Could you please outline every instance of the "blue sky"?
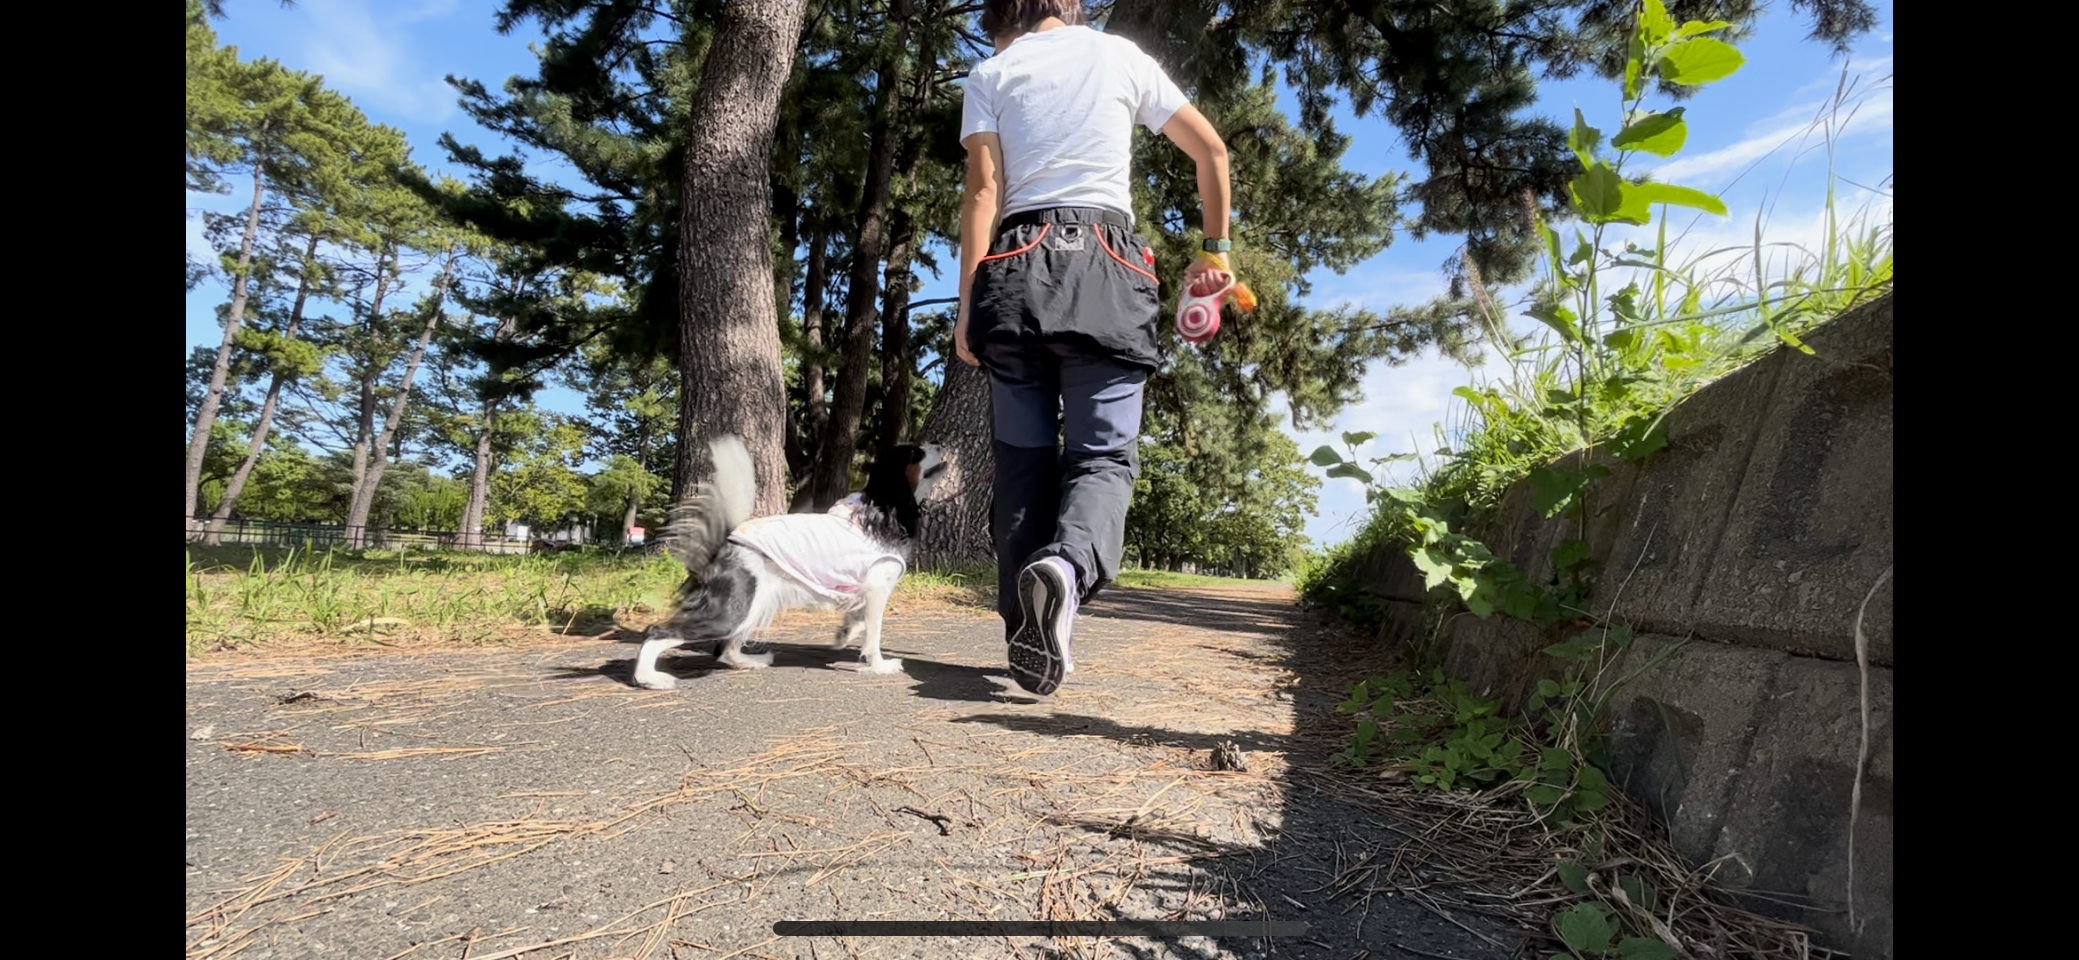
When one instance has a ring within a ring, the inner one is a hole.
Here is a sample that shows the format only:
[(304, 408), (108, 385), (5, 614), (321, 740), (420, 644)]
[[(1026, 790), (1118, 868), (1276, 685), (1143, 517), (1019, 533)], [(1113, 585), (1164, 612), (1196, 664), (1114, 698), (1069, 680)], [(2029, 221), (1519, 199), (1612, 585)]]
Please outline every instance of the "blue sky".
[[(1810, 244), (1818, 235), (1826, 188), (1827, 157), (1819, 138), (1806, 131), (1847, 71), (1866, 85), (1886, 80), (1863, 99), (1837, 144), (1834, 160), (1844, 209), (1871, 208), (1880, 219), (1889, 216), (1890, 198), (1862, 190), (1885, 185), (1893, 170), (1891, 95), (1893, 3), (1878, 2), (1880, 23), (1844, 63), (1805, 39), (1805, 19), (1775, 0), (1742, 48), (1748, 62), (1737, 75), (1705, 89), (1689, 102), (1690, 138), (1684, 151), (1658, 171), (1664, 179), (1721, 193), (1731, 212), (1728, 218), (1700, 217), (1678, 248), (1698, 251), (1751, 242), (1758, 215), (1769, 239)], [(373, 120), (403, 129), (418, 161), (438, 171), (448, 166), (436, 139), (444, 131), (498, 154), (512, 149), (461, 113), (443, 75), (478, 79), (495, 88), (512, 74), (532, 74), (532, 23), (500, 37), (491, 26), (498, 4), (489, 0), (301, 0), (289, 10), (267, 0), (232, 0), (227, 19), (214, 23), (222, 42), (239, 46), (242, 57), (267, 57), (323, 75), (329, 85), (351, 97)], [(1435, 450), (1432, 427), (1452, 414), (1451, 388), (1494, 378), (1494, 366), (1471, 370), (1431, 354), (1397, 367), (1376, 366), (1363, 380), (1363, 397), (1344, 411), (1330, 431), (1293, 434), (1305, 452), (1349, 429), (1379, 433), (1364, 454)], [(1444, 288), (1442, 265), (1458, 246), (1455, 237), (1397, 238), (1388, 249), (1343, 275), (1318, 271), (1309, 302), (1323, 307), (1343, 303), (1375, 309), (1424, 301)], [(1375, 118), (1358, 119), (1342, 107), (1338, 126), (1354, 138), (1344, 164), (1360, 173), (1422, 175), (1393, 128)], [(1617, 128), (1614, 87), (1589, 79), (1541, 86), (1538, 111), (1567, 119), (1578, 105), (1593, 126)], [(1363, 492), (1354, 480), (1328, 480), (1308, 532), (1318, 546), (1345, 539), (1363, 519)], [(213, 313), (227, 293), (220, 285), (206, 284), (186, 296), (186, 351), (221, 338)], [(229, 196), (187, 195), (187, 210), (230, 210), (239, 187)], [(538, 397), (550, 409), (581, 410), (577, 395), (557, 387)], [(950, 273), (926, 284), (919, 299), (952, 295)], [(200, 216), (187, 221), (187, 249), (203, 254)], [(1520, 317), (1510, 322), (1520, 330), (1536, 324)], [(957, 264), (957, 253), (939, 262)]]

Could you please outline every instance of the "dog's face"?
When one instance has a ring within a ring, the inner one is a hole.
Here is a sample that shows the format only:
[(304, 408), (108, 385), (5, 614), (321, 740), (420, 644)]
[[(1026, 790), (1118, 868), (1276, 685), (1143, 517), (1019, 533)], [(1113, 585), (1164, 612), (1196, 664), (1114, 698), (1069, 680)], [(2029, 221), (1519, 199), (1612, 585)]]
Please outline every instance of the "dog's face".
[(943, 474), (947, 466), (942, 447), (937, 444), (921, 444), (912, 446), (908, 450), (908, 465), (906, 471), (906, 478), (916, 500), (921, 502), (927, 499), (934, 484)]

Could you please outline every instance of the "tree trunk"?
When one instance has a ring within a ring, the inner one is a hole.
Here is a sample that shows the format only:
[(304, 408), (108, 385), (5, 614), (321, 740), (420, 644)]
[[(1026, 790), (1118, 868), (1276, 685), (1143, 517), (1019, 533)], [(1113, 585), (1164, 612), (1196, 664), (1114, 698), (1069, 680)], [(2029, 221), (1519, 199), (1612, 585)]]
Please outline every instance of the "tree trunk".
[(814, 500), (816, 464), (828, 417), (825, 372), (820, 355), (823, 348), (827, 292), (827, 233), (818, 225), (812, 229), (803, 289), (804, 360), (802, 374), (805, 420), (792, 455), (800, 461), (795, 470), (798, 485), (788, 506), (791, 513), (809, 509)]
[(896, 0), (890, 15), (895, 27), (890, 54), (877, 68), (876, 115), (871, 134), (867, 170), (861, 198), (858, 235), (850, 263), (843, 358), (816, 468), (814, 507), (821, 511), (845, 497), (863, 411), (873, 342), (874, 313), (879, 299), (880, 266), (887, 248), (890, 191), (896, 150), (901, 136), (897, 123), (900, 75), (906, 51), (910, 5), (908, 0)]
[[(263, 451), (287, 376), (277, 369), (273, 374), (245, 457), (228, 481), (220, 502), (210, 521), (205, 540), (210, 545), (220, 545), (224, 527), (250, 475)], [(320, 237), (313, 233), (309, 242), (289, 322), (284, 333), (284, 340), (294, 342), (298, 335), (308, 297), (310, 264), (315, 259)]]
[(809, 440), (812, 445), (820, 438), (828, 416), (826, 396), (825, 370), (817, 353), (823, 348), (827, 291), (827, 247), (829, 239), (825, 231), (818, 228), (812, 235), (804, 287), (804, 327), (805, 341), (811, 353), (811, 359), (804, 369), (804, 382), (810, 433)]
[(483, 527), (486, 521), (488, 502), (488, 485), (493, 466), (493, 445), (498, 407), (497, 401), (485, 401), (482, 408), (482, 424), (475, 446), (470, 490), (461, 526), (459, 547), (468, 550), (482, 549), (484, 545)]
[(375, 496), (390, 455), (392, 444), (401, 440), (399, 433), (413, 381), (428, 346), (444, 315), (445, 297), (457, 256), (455, 248), (451, 245), (426, 322), (410, 356), (384, 420), (380, 437), (373, 445), (373, 455), (366, 459), (365, 468), (353, 496), (347, 521), (348, 532), (358, 548), (365, 544), (367, 523)]
[(925, 504), (917, 553), (919, 566), (931, 567), (960, 562), (993, 562), (995, 554), (991, 528), (994, 469), (991, 421), (992, 405), (988, 374), (951, 356), (949, 343), (945, 377), (919, 435), (922, 442), (942, 444), (950, 463)]
[[(352, 480), (348, 523), (345, 531), (350, 547), (361, 548), (365, 539), (365, 528), (354, 526), (351, 516), (355, 505), (359, 502), (368, 470), (368, 465), (375, 436), (374, 425), (375, 408), (374, 383), (381, 373), (374, 367), (372, 355), (368, 369), (363, 371), (358, 385), (356, 437), (352, 450), (351, 474)], [(388, 252), (386, 248), (378, 257), (376, 265), (375, 290), (364, 326), (372, 344), (375, 336), (383, 303), (386, 296), (388, 281), (384, 274)]]
[(632, 493), (626, 509), (621, 527), (621, 541), (624, 546), (629, 545), (630, 532), (636, 522), (641, 498), (640, 492)]
[(885, 278), (886, 287), (882, 312), (882, 404), (879, 445), (882, 450), (908, 441), (911, 382), (914, 372), (914, 361), (910, 345), (910, 325), (911, 265), (914, 252), (915, 222), (906, 210), (898, 210), (893, 219), (893, 238)]
[(208, 387), (199, 407), (185, 466), (185, 525), (188, 536), (195, 534), (202, 469), (213, 427), (226, 385), (231, 354), (249, 296), (252, 250), (257, 237), (264, 195), (264, 178), (259, 163), (253, 167), (253, 193), (241, 242), (237, 274), (234, 279), (232, 300), (227, 311), (223, 334)]
[(681, 232), (681, 404), (675, 487), (684, 492), (713, 474), (707, 439), (724, 433), (739, 436), (752, 456), (757, 476), (757, 511), (779, 513), (785, 502), (784, 418), (785, 396), (774, 292), (770, 222), (770, 161), (780, 97), (790, 73), (806, 0), (740, 0), (720, 6), (718, 24), (691, 107), (684, 173)]

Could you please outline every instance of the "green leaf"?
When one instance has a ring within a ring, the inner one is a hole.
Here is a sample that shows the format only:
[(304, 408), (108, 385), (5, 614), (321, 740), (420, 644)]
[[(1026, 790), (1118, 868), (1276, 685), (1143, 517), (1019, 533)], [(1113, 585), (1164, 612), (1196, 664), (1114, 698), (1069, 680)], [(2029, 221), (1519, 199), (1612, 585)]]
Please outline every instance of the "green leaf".
[(1744, 58), (1736, 48), (1722, 41), (1707, 37), (1695, 37), (1676, 44), (1668, 49), (1657, 64), (1660, 75), (1671, 83), (1684, 86), (1697, 86), (1723, 79), (1738, 70), (1744, 63)]
[(1570, 503), (1576, 494), (1587, 485), (1591, 478), (1586, 471), (1560, 471), (1547, 467), (1538, 467), (1528, 476), (1532, 486), (1532, 506), (1547, 517), (1554, 516)]
[(1325, 475), (1331, 478), (1349, 478), (1356, 479), (1367, 485), (1373, 483), (1373, 477), (1369, 472), (1353, 463), (1343, 462), (1329, 468)]
[(1723, 30), (1730, 26), (1730, 22), (1719, 20), (1712, 21), (1689, 21), (1684, 23), (1677, 32), (1677, 37), (1690, 37)]
[(1577, 245), (1568, 260), (1568, 265), (1576, 265), (1589, 262), (1593, 257), (1594, 249), (1588, 238), (1577, 229), (1576, 233)]
[(1642, 30), (1634, 30), (1629, 41), (1623, 82), (1624, 100), (1629, 101), (1637, 100), (1643, 92), (1644, 59), (1646, 54), (1646, 46)]
[(1702, 210), (1721, 216), (1727, 215), (1727, 208), (1718, 197), (1698, 189), (1663, 183), (1625, 184), (1623, 201), (1628, 205), (1642, 205), (1665, 204)]
[(1434, 589), (1449, 578), (1453, 565), (1442, 557), (1433, 546), (1410, 552), (1411, 559), (1424, 575), (1426, 590)]
[(1579, 539), (1569, 539), (1560, 543), (1552, 552), (1552, 562), (1556, 571), (1569, 571), (1587, 561), (1589, 554), (1588, 543)]
[(1665, 422), (1657, 417), (1649, 415), (1639, 415), (1630, 420), (1611, 440), (1609, 446), (1612, 453), (1622, 459), (1629, 461), (1640, 460), (1667, 446)]
[(1557, 875), (1564, 887), (1575, 895), (1586, 895), (1591, 891), (1587, 883), (1588, 868), (1583, 864), (1569, 860), (1561, 860), (1557, 866)]
[(1624, 960), (1673, 960), (1678, 955), (1674, 949), (1661, 940), (1641, 937), (1627, 937), (1618, 944), (1618, 956)]
[(1340, 713), (1354, 713), (1367, 707), (1371, 701), (1366, 681), (1360, 681), (1353, 686), (1347, 699), (1337, 705), (1336, 710)]
[(1651, 883), (1641, 876), (1634, 874), (1621, 877), (1618, 884), (1631, 902), (1651, 912), (1657, 910), (1658, 904), (1657, 891)]
[(1661, 0), (1644, 0), (1639, 23), (1639, 29), (1649, 44), (1658, 44), (1666, 40), (1675, 29), (1675, 22), (1667, 13)]
[(1598, 954), (1606, 950), (1617, 931), (1603, 907), (1593, 903), (1580, 903), (1555, 917), (1555, 925), (1562, 941), (1566, 946), (1578, 953)]
[(1686, 141), (1687, 127), (1682, 117), (1686, 108), (1677, 107), (1665, 113), (1652, 113), (1627, 126), (1612, 139), (1611, 145), (1621, 150), (1638, 150), (1662, 157), (1668, 157), (1679, 151)]
[(1568, 342), (1576, 342), (1581, 338), (1575, 325), (1577, 318), (1573, 311), (1563, 304), (1555, 302), (1536, 306), (1528, 311), (1528, 315), (1545, 323), (1557, 332)]
[(1353, 449), (1364, 444), (1378, 435), (1374, 432), (1366, 431), (1358, 431), (1356, 432), (1343, 432), (1342, 437), (1345, 444)]
[(1342, 463), (1341, 457), (1337, 452), (1327, 445), (1323, 445), (1311, 454), (1310, 461), (1317, 466), (1327, 467)]
[(1637, 338), (1636, 332), (1631, 330), (1619, 330), (1604, 337), (1604, 345), (1618, 351), (1626, 351), (1635, 345)]
[(1578, 106), (1575, 110), (1575, 122), (1568, 135), (1568, 146), (1576, 155), (1585, 170), (1595, 166), (1594, 151), (1601, 139), (1601, 133), (1598, 129), (1588, 126)]
[(1624, 184), (1621, 177), (1609, 165), (1597, 162), (1583, 174), (1573, 179), (1569, 185), (1574, 206), (1583, 217), (1591, 222), (1605, 222), (1618, 214), (1623, 202)]

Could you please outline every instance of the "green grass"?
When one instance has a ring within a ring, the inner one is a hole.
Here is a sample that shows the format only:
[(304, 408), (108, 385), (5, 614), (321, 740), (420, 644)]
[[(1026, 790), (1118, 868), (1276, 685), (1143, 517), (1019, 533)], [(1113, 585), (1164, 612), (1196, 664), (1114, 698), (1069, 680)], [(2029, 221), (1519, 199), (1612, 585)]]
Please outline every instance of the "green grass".
[(1138, 570), (1131, 569), (1120, 572), (1117, 579), (1119, 586), (1145, 588), (1178, 587), (1195, 587), (1270, 583), (1275, 581), (1210, 576), (1155, 570)]
[[(594, 634), (622, 617), (641, 622), (665, 608), (685, 575), (669, 558), (582, 552), (526, 556), (500, 556), (467, 552), (352, 550), (315, 551), (245, 546), (188, 547), (184, 574), (187, 656), (280, 643), (502, 642), (529, 628)], [(897, 592), (897, 603), (939, 603), (994, 610), (994, 567), (978, 565), (910, 572)]]

